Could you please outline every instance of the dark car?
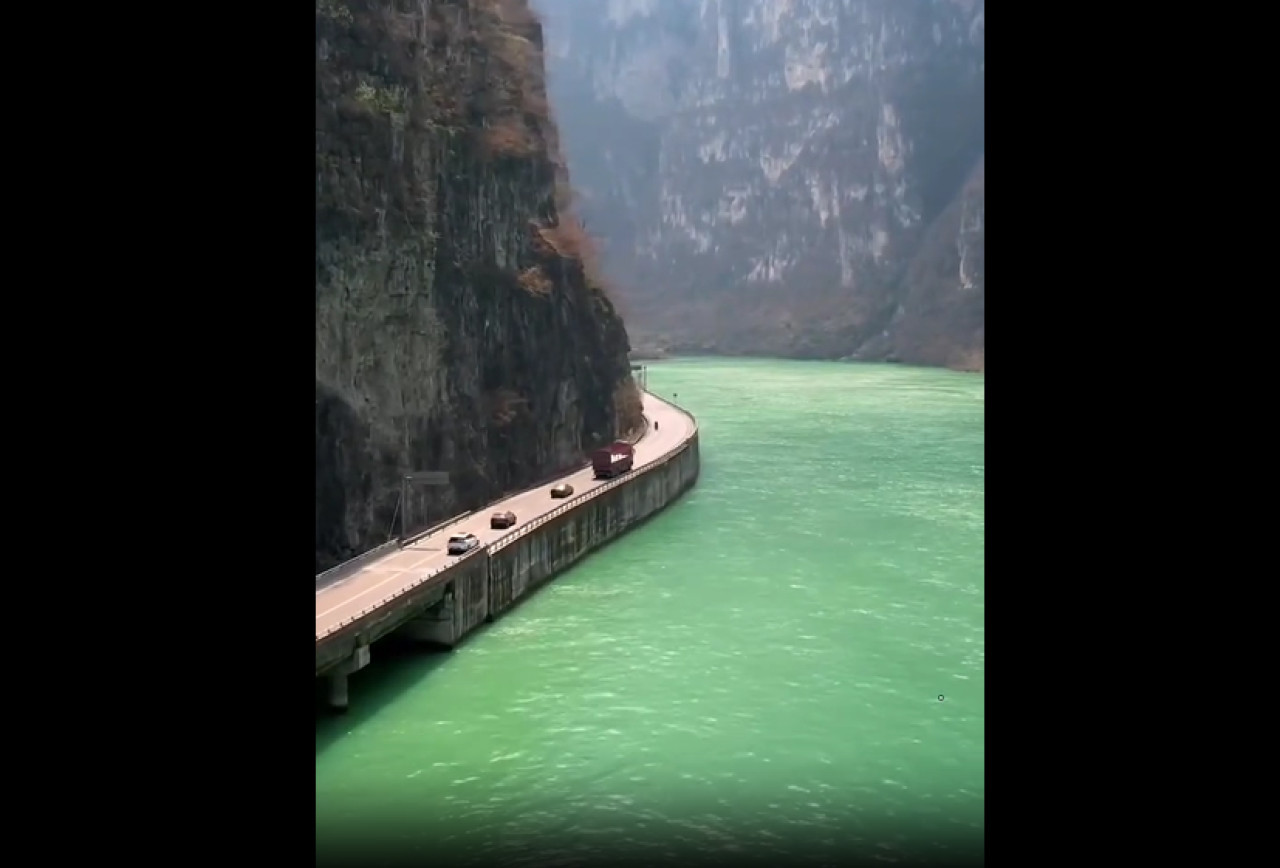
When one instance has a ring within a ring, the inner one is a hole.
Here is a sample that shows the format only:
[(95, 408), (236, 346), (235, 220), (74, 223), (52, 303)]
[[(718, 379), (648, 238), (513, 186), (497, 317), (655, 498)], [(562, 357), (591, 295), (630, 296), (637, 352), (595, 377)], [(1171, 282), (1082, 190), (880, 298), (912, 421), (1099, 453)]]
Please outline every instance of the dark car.
[(566, 498), (572, 495), (574, 491), (573, 487), (566, 483), (562, 483), (553, 487), (550, 492), (552, 498)]
[(517, 521), (516, 515), (510, 511), (499, 511), (492, 514), (491, 519), (491, 529), (504, 529), (509, 528), (515, 525)]

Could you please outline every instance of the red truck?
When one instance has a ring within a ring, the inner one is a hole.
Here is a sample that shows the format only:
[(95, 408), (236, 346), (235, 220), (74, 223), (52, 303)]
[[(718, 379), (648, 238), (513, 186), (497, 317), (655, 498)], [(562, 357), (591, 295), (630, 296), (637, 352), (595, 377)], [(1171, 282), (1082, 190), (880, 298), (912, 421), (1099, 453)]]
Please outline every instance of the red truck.
[(614, 477), (630, 471), (633, 467), (634, 453), (634, 447), (626, 442), (618, 441), (594, 452), (592, 456), (592, 465), (596, 479), (605, 479)]

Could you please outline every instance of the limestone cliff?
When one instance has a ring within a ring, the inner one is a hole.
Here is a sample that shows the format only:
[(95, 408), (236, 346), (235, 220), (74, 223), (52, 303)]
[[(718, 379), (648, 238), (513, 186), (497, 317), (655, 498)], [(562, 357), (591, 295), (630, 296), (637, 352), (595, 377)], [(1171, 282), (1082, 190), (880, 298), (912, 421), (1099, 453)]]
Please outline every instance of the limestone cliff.
[(551, 87), (587, 223), (605, 240), (605, 264), (624, 292), (633, 340), (639, 347), (795, 356), (889, 359), (981, 369), (983, 353), (984, 0), (600, 0), (589, 14), (577, 0), (534, 0), (546, 22)]
[(541, 27), (521, 0), (316, 0), (316, 571), (386, 540), (397, 505), (400, 477), (405, 471), (442, 470), (451, 473), (451, 486), (416, 491), (413, 514), (424, 522), (469, 509), (582, 460), (587, 450), (640, 424), (639, 397), (627, 366), (628, 339), (621, 320), (591, 268), (582, 228), (566, 210), (565, 173), (544, 92)]

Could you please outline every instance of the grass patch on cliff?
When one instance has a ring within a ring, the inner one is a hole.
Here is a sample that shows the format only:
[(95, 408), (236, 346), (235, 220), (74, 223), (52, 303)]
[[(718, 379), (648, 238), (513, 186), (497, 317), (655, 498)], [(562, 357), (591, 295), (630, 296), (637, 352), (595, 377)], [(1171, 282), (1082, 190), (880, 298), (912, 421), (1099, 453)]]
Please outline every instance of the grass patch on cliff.
[(408, 100), (407, 89), (402, 87), (377, 87), (367, 82), (361, 82), (355, 90), (354, 95), (356, 101), (376, 112), (383, 113), (402, 113), (407, 110)]
[(528, 399), (511, 389), (505, 387), (492, 390), (485, 395), (485, 403), (490, 420), (495, 427), (502, 428), (508, 427), (516, 420), (520, 413), (528, 404)]
[(316, 16), (345, 25), (351, 25), (354, 20), (351, 10), (340, 0), (316, 0)]
[(542, 297), (549, 296), (553, 288), (553, 284), (541, 267), (535, 265), (524, 269), (518, 274), (517, 282), (523, 290), (531, 295)]
[(588, 288), (613, 300), (615, 295), (613, 288), (604, 275), (600, 262), (597, 242), (587, 230), (584, 223), (574, 214), (561, 210), (557, 223), (535, 223), (535, 249), (544, 255), (555, 255), (561, 258), (580, 262)]
[(551, 125), (550, 108), (545, 89), (545, 74), (541, 26), (526, 0), (473, 0), (473, 38), (488, 49), (486, 76), (489, 82), (480, 141), (487, 155), (496, 158), (528, 158), (547, 152)]
[(567, 259), (585, 259), (594, 252), (593, 242), (580, 220), (570, 214), (561, 214), (558, 222), (554, 224), (537, 224), (537, 235), (547, 251)]
[(504, 117), (487, 122), (482, 132), (481, 139), (486, 154), (492, 157), (525, 158), (535, 156), (541, 149), (541, 142), (523, 118), (511, 117)]

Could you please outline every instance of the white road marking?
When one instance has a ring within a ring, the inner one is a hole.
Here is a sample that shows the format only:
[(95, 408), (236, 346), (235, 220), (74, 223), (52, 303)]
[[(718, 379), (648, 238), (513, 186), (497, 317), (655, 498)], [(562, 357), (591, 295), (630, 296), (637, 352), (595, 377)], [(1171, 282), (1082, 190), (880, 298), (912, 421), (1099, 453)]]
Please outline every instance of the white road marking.
[[(376, 584), (348, 598), (343, 602), (323, 612), (319, 612), (316, 616), (317, 620), (340, 609), (348, 607), (350, 603), (370, 593), (388, 582), (402, 579), (405, 573), (410, 572), (417, 568), (421, 562), (415, 562), (414, 566), (407, 567), (394, 573)], [(436, 557), (439, 555), (433, 555), (429, 557)]]
[[(548, 498), (540, 509), (536, 504), (549, 488), (558, 483), (553, 482), (532, 490), (523, 492), (484, 508), (478, 512), (507, 509), (517, 513), (519, 521), (514, 527), (505, 530), (488, 542), (519, 530), (524, 525), (546, 515), (564, 503), (563, 499)], [(687, 434), (686, 425), (669, 424), (668, 430), (662, 431), (649, 430), (637, 446), (636, 471), (660, 459)], [(406, 573), (410, 573), (435, 560), (443, 568), (446, 554), (436, 549), (402, 568), (395, 568), (391, 574), (371, 586), (345, 598), (342, 602), (322, 612), (317, 613), (317, 621), (339, 610), (353, 608), (352, 604), (390, 582), (404, 579)], [(574, 496), (587, 493), (609, 482), (594, 479), (590, 465), (561, 479), (575, 486)], [(317, 597), (324, 596), (326, 590), (335, 590), (359, 578), (363, 570), (385, 569), (389, 566), (385, 560), (367, 566), (336, 584), (317, 593)], [(469, 523), (476, 521), (477, 515), (473, 514), (457, 524), (442, 528), (419, 542), (454, 532), (464, 532)], [(478, 537), (492, 535), (485, 519), (485, 528), (472, 531)], [(519, 510), (535, 509), (534, 515), (525, 517)], [(641, 451), (653, 455), (647, 460), (641, 459)], [(399, 553), (415, 551), (412, 546)], [(388, 561), (398, 556), (388, 555)]]

